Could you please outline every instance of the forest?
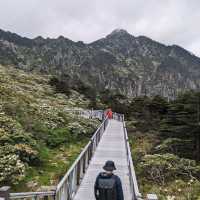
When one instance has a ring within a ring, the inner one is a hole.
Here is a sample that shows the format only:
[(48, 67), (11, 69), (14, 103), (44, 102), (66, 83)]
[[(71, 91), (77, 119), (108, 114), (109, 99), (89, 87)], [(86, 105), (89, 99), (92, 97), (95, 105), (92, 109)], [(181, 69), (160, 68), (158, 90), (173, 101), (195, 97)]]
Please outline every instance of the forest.
[(176, 99), (168, 101), (164, 98), (159, 96), (151, 97), (144, 96), (131, 99), (127, 99), (125, 96), (108, 93), (110, 96), (107, 95), (103, 100), (105, 102), (116, 111), (121, 113), (125, 113), (134, 162), (141, 192), (144, 194), (149, 192), (156, 193), (160, 199), (196, 200), (200, 198), (200, 92), (189, 91), (178, 95)]

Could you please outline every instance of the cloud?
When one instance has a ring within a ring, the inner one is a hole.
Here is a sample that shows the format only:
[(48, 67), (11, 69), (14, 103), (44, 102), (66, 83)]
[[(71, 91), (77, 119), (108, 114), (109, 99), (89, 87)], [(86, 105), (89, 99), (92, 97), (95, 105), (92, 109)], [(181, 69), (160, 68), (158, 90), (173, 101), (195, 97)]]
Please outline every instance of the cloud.
[(114, 29), (119, 28), (125, 29), (132, 34), (136, 36), (140, 35), (144, 35), (166, 44), (177, 44), (187, 49), (200, 56), (200, 41), (199, 36), (200, 30), (200, 26), (198, 26), (198, 21), (200, 18), (200, 14), (199, 10), (200, 6), (200, 1), (198, 0), (141, 0), (75, 0), (71, 1), (67, 0), (19, 0), (15, 1), (11, 0), (1, 1), (0, 14), (0, 28), (6, 30), (18, 33), (18, 34), (32, 38), (41, 35), (44, 37), (58, 37), (60, 34), (75, 41), (82, 40), (88, 43), (103, 37), (109, 33)]

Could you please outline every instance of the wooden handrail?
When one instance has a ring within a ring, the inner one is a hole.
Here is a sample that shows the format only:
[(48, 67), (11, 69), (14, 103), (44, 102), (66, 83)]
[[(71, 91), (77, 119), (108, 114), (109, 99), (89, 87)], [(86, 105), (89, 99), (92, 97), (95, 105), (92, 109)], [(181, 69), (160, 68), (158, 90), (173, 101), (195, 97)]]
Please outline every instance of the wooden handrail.
[(56, 198), (59, 200), (64, 200), (62, 199), (70, 200), (73, 198), (81, 182), (91, 159), (100, 141), (102, 135), (106, 128), (108, 124), (108, 118), (106, 118), (99, 127), (94, 134), (91, 139), (80, 154), (68, 171), (58, 185), (56, 191)]
[(33, 197), (38, 198), (43, 198), (47, 196), (48, 197), (54, 197), (56, 193), (56, 191), (49, 191), (45, 192), (33, 192), (17, 193), (10, 193), (10, 199), (20, 199), (31, 198), (35, 198)]
[(134, 167), (133, 163), (132, 156), (130, 148), (129, 140), (127, 132), (126, 125), (124, 118), (124, 114), (122, 118), (123, 120), (121, 121), (123, 121), (124, 137), (126, 145), (127, 158), (129, 170), (129, 177), (131, 185), (132, 195), (132, 199), (135, 200), (135, 199), (138, 200), (142, 199), (142, 196), (140, 192), (139, 193), (139, 189), (136, 176)]

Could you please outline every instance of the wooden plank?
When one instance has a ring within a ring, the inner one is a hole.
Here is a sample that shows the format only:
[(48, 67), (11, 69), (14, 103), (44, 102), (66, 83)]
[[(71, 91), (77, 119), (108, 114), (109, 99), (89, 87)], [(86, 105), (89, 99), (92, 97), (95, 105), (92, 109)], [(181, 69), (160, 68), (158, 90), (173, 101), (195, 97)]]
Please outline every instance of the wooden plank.
[(94, 185), (97, 175), (102, 171), (103, 171), (102, 167), (107, 160), (112, 160), (115, 162), (117, 170), (114, 172), (121, 178), (124, 194), (124, 199), (128, 200), (132, 200), (132, 195), (131, 195), (129, 175), (127, 158), (125, 142), (123, 128), (123, 123), (118, 121), (112, 120), (110, 120), (107, 128), (105, 132), (102, 137), (98, 147), (93, 157), (85, 175), (81, 184), (74, 198), (74, 200), (95, 200), (94, 193)]

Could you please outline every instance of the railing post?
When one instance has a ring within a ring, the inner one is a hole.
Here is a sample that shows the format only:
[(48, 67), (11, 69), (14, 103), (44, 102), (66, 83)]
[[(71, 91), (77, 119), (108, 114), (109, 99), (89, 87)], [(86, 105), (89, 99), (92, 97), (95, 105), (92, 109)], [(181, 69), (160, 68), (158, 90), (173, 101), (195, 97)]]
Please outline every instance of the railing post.
[(91, 157), (90, 159), (90, 145), (87, 151), (88, 161), (88, 165), (89, 165)]
[(77, 165), (77, 178), (76, 176), (77, 180), (77, 185), (80, 185), (80, 181), (81, 171), (81, 165), (80, 167), (81, 163), (80, 160)]
[(158, 200), (158, 198), (156, 194), (147, 194), (147, 200)]
[(86, 169), (86, 160), (85, 155), (84, 153), (83, 160), (83, 172), (85, 175)]
[(10, 187), (8, 186), (3, 186), (5, 187), (1, 187), (0, 190), (0, 200), (9, 200)]
[(30, 199), (34, 200), (37, 200), (37, 196), (35, 196)]

